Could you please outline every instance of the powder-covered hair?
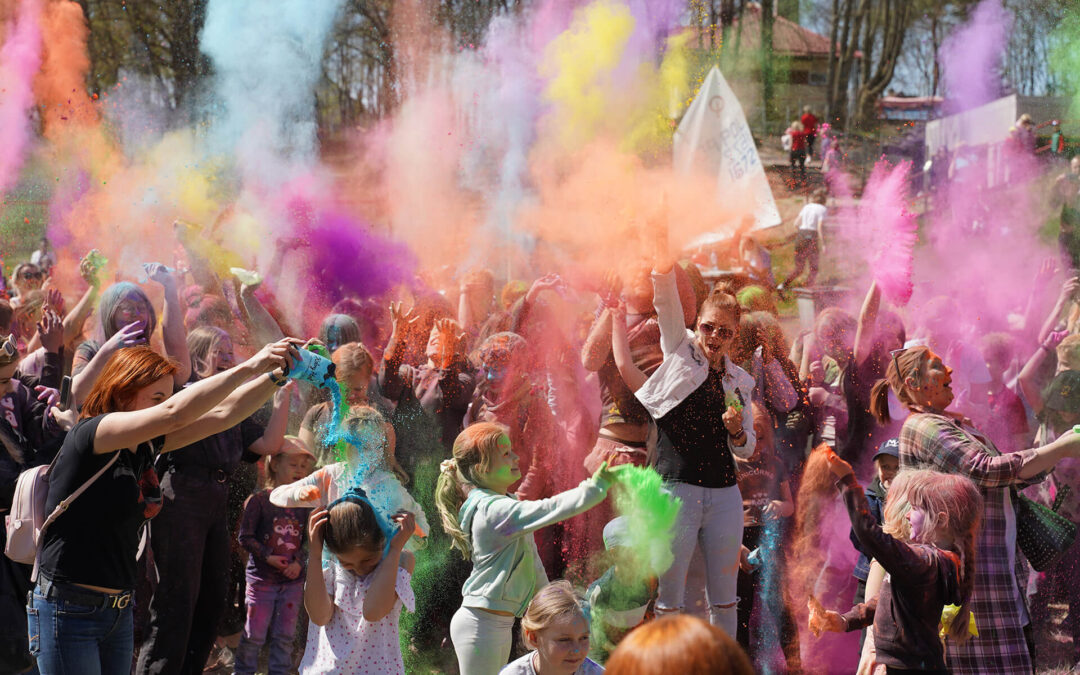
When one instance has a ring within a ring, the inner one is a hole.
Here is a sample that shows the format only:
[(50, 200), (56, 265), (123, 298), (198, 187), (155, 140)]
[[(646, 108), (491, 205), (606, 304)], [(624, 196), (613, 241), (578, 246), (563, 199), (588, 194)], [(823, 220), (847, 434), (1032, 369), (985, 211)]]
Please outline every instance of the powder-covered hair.
[(444, 529), (451, 538), (451, 547), (459, 550), (466, 560), (471, 559), (471, 545), (468, 533), (464, 532), (458, 519), (458, 514), (469, 492), (479, 486), (479, 474), (488, 472), (499, 451), (499, 439), (503, 436), (508, 436), (508, 428), (502, 425), (488, 422), (479, 422), (464, 429), (456, 438), (453, 447), (452, 458), (442, 463), (435, 493), (435, 500)]
[(567, 580), (557, 580), (539, 590), (530, 602), (522, 619), (521, 626), (521, 638), (528, 648), (535, 649), (537, 644), (529, 636), (548, 627), (562, 618), (587, 618), (584, 601)]
[(349, 343), (360, 343), (362, 338), (359, 324), (352, 316), (342, 313), (335, 313), (327, 316), (323, 321), (319, 331), (319, 338), (332, 353), (342, 346)]
[(121, 301), (128, 299), (143, 303), (148, 313), (148, 325), (143, 328), (143, 336), (148, 339), (156, 327), (156, 314), (152, 304), (143, 290), (132, 282), (119, 282), (108, 287), (102, 294), (99, 304), (99, 328), (101, 341), (106, 341), (116, 333), (115, 314)]
[(327, 549), (336, 555), (348, 552), (358, 547), (370, 551), (382, 550), (385, 543), (385, 537), (372, 506), (365, 500), (358, 501), (341, 501), (331, 506), (328, 513), (329, 517), (323, 532), (324, 543)]
[(332, 360), (336, 367), (336, 377), (339, 382), (346, 383), (355, 374), (366, 371), (369, 375), (373, 372), (374, 366), (373, 358), (364, 345), (358, 342), (350, 342), (340, 346), (332, 354)]
[[(983, 513), (983, 498), (975, 484), (968, 478), (960, 474), (923, 469), (908, 469), (899, 472), (890, 487), (883, 516), (883, 531), (897, 538), (922, 544), (935, 544), (945, 538), (952, 541), (952, 548), (960, 557), (960, 588), (962, 600), (959, 611), (950, 625), (949, 637), (962, 642), (968, 638), (969, 615), (976, 572), (976, 540)], [(912, 538), (906, 515), (913, 508), (920, 510), (925, 516), (922, 529), (916, 538)]]
[(883, 426), (891, 421), (888, 403), (888, 393), (890, 388), (898, 399), (910, 409), (916, 405), (912, 392), (906, 383), (909, 378), (913, 380), (916, 386), (921, 382), (926, 366), (930, 359), (932, 352), (927, 346), (916, 346), (903, 350), (890, 358), (885, 378), (875, 383), (871, 391), (870, 411)]

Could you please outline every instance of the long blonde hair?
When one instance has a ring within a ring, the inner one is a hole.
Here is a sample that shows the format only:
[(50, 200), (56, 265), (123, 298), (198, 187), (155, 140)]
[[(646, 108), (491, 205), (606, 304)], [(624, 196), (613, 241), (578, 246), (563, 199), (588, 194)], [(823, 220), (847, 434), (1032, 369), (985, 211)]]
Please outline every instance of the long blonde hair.
[[(925, 513), (923, 527), (915, 541), (924, 544), (932, 544), (943, 535), (951, 538), (960, 556), (960, 586), (962, 601), (960, 609), (950, 626), (949, 637), (961, 642), (968, 638), (969, 615), (975, 578), (976, 556), (976, 539), (983, 513), (983, 498), (975, 484), (964, 475), (924, 469), (918, 470), (906, 469), (899, 472), (890, 486), (883, 515), (885, 532), (905, 541), (912, 540), (910, 527), (905, 516), (914, 507)], [(939, 515), (945, 514), (944, 523)]]
[(205, 378), (214, 375), (209, 370), (212, 355), (223, 341), (232, 339), (226, 331), (216, 326), (202, 325), (191, 330), (187, 336), (186, 343), (193, 369), (199, 377)]
[(453, 458), (442, 462), (435, 492), (435, 500), (443, 527), (451, 539), (451, 547), (459, 550), (466, 560), (471, 559), (471, 547), (468, 534), (464, 532), (458, 519), (458, 514), (470, 491), (479, 486), (478, 474), (488, 472), (499, 450), (499, 439), (509, 433), (504, 425), (487, 422), (479, 422), (464, 429), (456, 438), (453, 447)]
[(528, 637), (529, 633), (536, 633), (546, 628), (559, 619), (568, 616), (586, 618), (584, 600), (574, 590), (571, 584), (565, 580), (559, 580), (550, 583), (537, 592), (530, 602), (521, 622), (521, 632), (522, 640), (529, 649), (536, 649), (536, 644)]

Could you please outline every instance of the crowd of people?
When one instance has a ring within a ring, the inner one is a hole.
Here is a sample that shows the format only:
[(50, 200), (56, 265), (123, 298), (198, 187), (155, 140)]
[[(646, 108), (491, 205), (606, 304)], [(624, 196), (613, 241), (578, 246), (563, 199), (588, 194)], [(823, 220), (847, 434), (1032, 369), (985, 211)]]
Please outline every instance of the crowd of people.
[[(191, 249), (174, 264), (147, 263), (144, 280), (105, 281), (102, 253), (41, 250), (15, 267), (0, 312), (0, 509), (19, 511), (30, 469), (47, 466), (43, 526), (33, 560), (0, 562), (0, 663), (5, 671), (43, 673), (197, 673), (212, 665), (243, 673), (399, 673), (422, 668), (471, 674), (748, 673), (780, 660), (786, 672), (831, 672), (829, 660), (814, 655), (815, 636), (866, 629), (850, 658), (888, 671), (1030, 673), (1052, 601), (1065, 595), (1076, 660), (1080, 660), (1080, 603), (1071, 574), (1080, 567), (1080, 550), (1073, 544), (1036, 572), (1027, 565), (1024, 510), (1041, 503), (1080, 523), (1074, 483), (1080, 463), (1080, 308), (1072, 238), (1062, 236), (1064, 260), (1042, 265), (1024, 322), (962, 324), (954, 301), (944, 294), (905, 318), (871, 281), (857, 315), (835, 306), (818, 313), (813, 329), (785, 335), (776, 299), (807, 267), (813, 284), (828, 211), (824, 191), (798, 216), (795, 271), (776, 289), (768, 252), (746, 232), (739, 248), (750, 283), (709, 287), (693, 262), (679, 261), (662, 223), (646, 225), (647, 254), (593, 280), (570, 283), (556, 274), (498, 285), (491, 270), (429, 274), (383, 297), (342, 299), (311, 325), (293, 325), (267, 281), (221, 278)], [(670, 535), (670, 564), (655, 566), (636, 549), (630, 523), (614, 506), (627, 465), (652, 468), (681, 507)], [(1055, 189), (1069, 214), (1078, 200), (1076, 161)], [(835, 514), (851, 525), (850, 536), (835, 537)]]

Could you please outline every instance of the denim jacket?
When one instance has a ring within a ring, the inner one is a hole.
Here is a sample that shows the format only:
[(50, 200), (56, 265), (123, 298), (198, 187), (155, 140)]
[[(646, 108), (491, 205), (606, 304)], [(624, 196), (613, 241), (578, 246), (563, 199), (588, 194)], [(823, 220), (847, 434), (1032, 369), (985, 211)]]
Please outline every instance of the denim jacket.
[[(661, 335), (661, 345), (664, 357), (661, 364), (635, 394), (654, 419), (660, 419), (684, 400), (707, 380), (709, 368), (708, 361), (695, 340), (693, 332), (685, 328), (674, 272), (663, 274), (653, 274), (654, 302)], [(747, 458), (752, 455), (756, 444), (756, 437), (753, 427), (753, 414), (749, 404), (755, 385), (755, 379), (725, 356), (725, 373), (722, 379), (725, 392), (738, 394), (745, 404), (742, 410), (742, 426), (748, 438), (742, 448), (728, 444), (736, 457)]]

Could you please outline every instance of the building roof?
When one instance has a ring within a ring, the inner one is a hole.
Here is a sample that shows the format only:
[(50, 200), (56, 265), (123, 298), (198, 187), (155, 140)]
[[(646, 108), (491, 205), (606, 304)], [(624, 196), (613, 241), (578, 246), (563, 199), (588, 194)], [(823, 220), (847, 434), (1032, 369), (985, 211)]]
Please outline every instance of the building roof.
[[(828, 57), (830, 39), (804, 27), (797, 23), (777, 14), (773, 22), (773, 45), (774, 53), (785, 56), (808, 57)], [(745, 7), (741, 22), (738, 17), (733, 21), (728, 40), (738, 40), (740, 50), (754, 50), (760, 48), (761, 19), (762, 9), (758, 3), (750, 3)], [(856, 58), (861, 58), (861, 52), (856, 51)], [(703, 29), (701, 33), (706, 34), (709, 29)], [(739, 35), (740, 22), (742, 26), (742, 31)]]
[(942, 105), (945, 100), (941, 97), (930, 97), (926, 96), (920, 97), (888, 96), (882, 96), (878, 102), (878, 106), (883, 107), (906, 110), (915, 109), (932, 108)]

